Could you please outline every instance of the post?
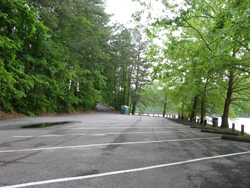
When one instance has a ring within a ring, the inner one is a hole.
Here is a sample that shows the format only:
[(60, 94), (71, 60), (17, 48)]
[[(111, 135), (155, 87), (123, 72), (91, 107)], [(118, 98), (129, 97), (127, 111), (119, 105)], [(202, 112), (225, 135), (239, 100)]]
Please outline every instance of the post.
[(207, 119), (204, 120), (204, 124), (206, 127), (207, 121)]
[(243, 137), (244, 133), (244, 125), (241, 125), (241, 134)]
[(234, 133), (235, 129), (235, 123), (233, 123), (232, 126), (232, 130)]

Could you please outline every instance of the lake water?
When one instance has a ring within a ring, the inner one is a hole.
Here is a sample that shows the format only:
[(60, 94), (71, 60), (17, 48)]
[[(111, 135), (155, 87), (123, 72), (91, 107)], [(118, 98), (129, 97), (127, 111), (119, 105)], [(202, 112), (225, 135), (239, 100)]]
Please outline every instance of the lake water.
[[(235, 123), (235, 129), (241, 131), (241, 125), (244, 125), (244, 129), (246, 133), (250, 134), (250, 118), (237, 118), (239, 119), (230, 120), (229, 118), (229, 128), (232, 128), (232, 124)], [(218, 124), (220, 127), (221, 123), (221, 117), (219, 117), (218, 120)]]
[[(250, 118), (237, 118), (239, 119), (235, 119), (233, 120), (229, 119), (229, 128), (232, 128), (232, 124), (235, 123), (235, 129), (239, 131), (241, 131), (241, 125), (244, 125), (244, 131), (249, 134), (250, 134)], [(206, 117), (206, 120), (207, 118), (209, 124), (212, 124), (212, 118), (210, 117)], [(218, 126), (222, 125), (221, 124), (221, 117), (218, 117)], [(149, 116), (153, 116), (153, 114), (149, 114)], [(161, 116), (163, 115), (159, 114), (160, 117), (163, 117)], [(146, 116), (148, 115), (146, 114), (142, 114)], [(155, 114), (155, 116), (158, 116), (158, 114)], [(198, 116), (197, 118), (199, 119)]]

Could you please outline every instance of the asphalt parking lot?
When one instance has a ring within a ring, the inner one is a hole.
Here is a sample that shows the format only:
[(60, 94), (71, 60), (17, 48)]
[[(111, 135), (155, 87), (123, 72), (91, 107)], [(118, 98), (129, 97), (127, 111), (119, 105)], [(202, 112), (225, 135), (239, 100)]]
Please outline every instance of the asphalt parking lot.
[[(54, 188), (84, 187), (89, 188), (124, 188), (165, 188), (172, 187), (177, 188), (192, 187), (214, 188), (218, 187), (229, 188), (233, 187), (242, 188), (250, 187), (250, 143), (222, 140), (220, 134), (204, 133), (197, 129), (192, 129), (188, 126), (176, 123), (160, 117), (133, 116), (117, 114), (108, 111), (101, 105), (101, 113), (96, 112), (82, 115), (47, 117), (25, 118), (0, 120), (0, 187), (11, 188), (21, 187)], [(19, 126), (30, 124), (46, 122), (57, 122), (60, 121), (71, 121), (72, 123), (48, 127), (23, 129)]]

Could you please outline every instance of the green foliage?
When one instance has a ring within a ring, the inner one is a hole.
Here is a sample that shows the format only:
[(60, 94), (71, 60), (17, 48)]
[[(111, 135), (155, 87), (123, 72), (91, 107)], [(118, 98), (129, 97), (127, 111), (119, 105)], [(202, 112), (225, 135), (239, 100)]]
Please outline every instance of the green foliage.
[(141, 35), (142, 31), (138, 28), (132, 29), (128, 29), (121, 25), (116, 25), (112, 28), (114, 34), (111, 38), (110, 43), (109, 56), (110, 62), (110, 66), (104, 69), (105, 75), (107, 79), (106, 85), (102, 94), (104, 99), (106, 103), (114, 107), (119, 112), (122, 105), (126, 105), (130, 107), (131, 112), (135, 110), (138, 100), (140, 96), (139, 94), (142, 90), (143, 85), (144, 85), (148, 82), (145, 78), (148, 74), (148, 69), (150, 65), (145, 57), (142, 57), (149, 42), (143, 40)]
[(133, 103), (133, 109), (135, 109), (142, 87), (147, 82), (145, 78), (147, 76), (149, 66), (144, 55), (148, 42), (142, 40), (140, 26), (132, 30), (120, 25), (111, 27), (108, 26), (109, 16), (104, 10), (104, 0), (98, 0), (89, 1), (85, 0), (67, 0), (63, 1), (53, 0), (1, 0), (0, 5), (0, 85), (1, 90), (0, 95), (0, 110), (10, 113), (14, 110), (23, 113), (33, 116), (42, 112), (68, 112), (76, 110), (91, 110), (96, 106), (97, 100), (104, 101), (119, 110), (121, 105)]
[(4, 0), (0, 2), (0, 78), (0, 110), (11, 113), (13, 109), (21, 113), (25, 113), (32, 116), (44, 112), (55, 112), (77, 110), (89, 110), (95, 108), (97, 93), (104, 89), (107, 79), (102, 73), (104, 69), (108, 67), (109, 55), (107, 52), (110, 29), (106, 26), (108, 21), (109, 17), (104, 11), (102, 0), (90, 1), (75, 0), (77, 1), (66, 0), (63, 4), (61, 1), (36, 0), (34, 1), (26, 0)]
[[(160, 48), (153, 46), (148, 50), (148, 55), (155, 66), (151, 78), (160, 80), (164, 88), (170, 89), (169, 95), (169, 101), (173, 101), (179, 107), (175, 110), (188, 115), (194, 111), (201, 114), (205, 111), (209, 114), (223, 114), (223, 118), (222, 127), (228, 127), (227, 117), (235, 117), (233, 111), (238, 112), (243, 110), (245, 113), (249, 113), (249, 103), (250, 99), (249, 78), (250, 73), (249, 58), (250, 53), (249, 44), (250, 40), (249, 33), (250, 2), (248, 0), (236, 1), (217, 1), (213, 0), (203, 1), (188, 1), (178, 4), (173, 4), (164, 0), (162, 2), (165, 7), (164, 12), (166, 14), (154, 19), (157, 21), (147, 21), (152, 23), (147, 30), (147, 34), (149, 38), (162, 37), (158, 39), (164, 40), (164, 47)], [(196, 95), (199, 99), (195, 110), (193, 108), (193, 100)], [(150, 0), (139, 1), (147, 6), (152, 3)]]

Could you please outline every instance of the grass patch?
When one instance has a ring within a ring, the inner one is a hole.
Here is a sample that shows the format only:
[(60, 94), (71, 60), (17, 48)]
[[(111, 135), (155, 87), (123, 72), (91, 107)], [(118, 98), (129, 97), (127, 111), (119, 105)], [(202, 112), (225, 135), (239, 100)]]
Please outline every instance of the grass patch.
[[(206, 127), (213, 128), (217, 128), (219, 130), (225, 131), (229, 131), (233, 132), (232, 130), (231, 128), (227, 128), (215, 127), (211, 126), (213, 125), (207, 124)], [(250, 134), (244, 133), (244, 135), (241, 135), (241, 133), (241, 131), (235, 130), (234, 132), (237, 132), (240, 134), (240, 136), (246, 137), (250, 137)]]

